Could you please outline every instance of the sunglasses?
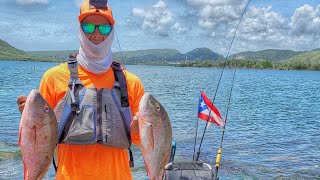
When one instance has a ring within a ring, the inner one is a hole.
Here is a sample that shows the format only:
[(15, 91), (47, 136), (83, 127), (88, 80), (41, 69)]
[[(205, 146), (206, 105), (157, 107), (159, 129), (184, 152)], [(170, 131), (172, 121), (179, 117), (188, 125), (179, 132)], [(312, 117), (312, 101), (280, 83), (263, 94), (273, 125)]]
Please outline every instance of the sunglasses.
[(112, 26), (109, 24), (104, 24), (98, 25), (87, 23), (81, 23), (81, 26), (84, 33), (90, 34), (94, 33), (94, 32), (97, 26), (98, 28), (98, 29), (100, 33), (100, 34), (104, 35), (108, 35), (110, 34), (112, 30)]

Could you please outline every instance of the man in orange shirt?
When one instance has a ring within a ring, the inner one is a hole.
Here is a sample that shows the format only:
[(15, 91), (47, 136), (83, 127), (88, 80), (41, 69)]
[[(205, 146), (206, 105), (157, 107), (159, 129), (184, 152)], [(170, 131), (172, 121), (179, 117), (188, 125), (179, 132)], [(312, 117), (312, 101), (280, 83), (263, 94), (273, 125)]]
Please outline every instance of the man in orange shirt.
[[(105, 179), (120, 180), (128, 180), (132, 179), (129, 163), (129, 158), (127, 150), (130, 146), (132, 142), (137, 145), (140, 143), (139, 130), (137, 118), (131, 116), (137, 113), (140, 100), (145, 91), (139, 78), (133, 74), (125, 70), (122, 65), (113, 61), (111, 49), (114, 33), (114, 21), (111, 8), (100, 1), (92, 1), (86, 0), (82, 5), (80, 10), (79, 21), (79, 33), (80, 43), (79, 54), (70, 59), (67, 63), (64, 63), (50, 69), (44, 74), (40, 84), (40, 93), (54, 110), (59, 124), (59, 140), (57, 150), (57, 159), (58, 165), (56, 177), (57, 180), (101, 180)], [(18, 106), (22, 113), (27, 96), (19, 96), (17, 100)]]

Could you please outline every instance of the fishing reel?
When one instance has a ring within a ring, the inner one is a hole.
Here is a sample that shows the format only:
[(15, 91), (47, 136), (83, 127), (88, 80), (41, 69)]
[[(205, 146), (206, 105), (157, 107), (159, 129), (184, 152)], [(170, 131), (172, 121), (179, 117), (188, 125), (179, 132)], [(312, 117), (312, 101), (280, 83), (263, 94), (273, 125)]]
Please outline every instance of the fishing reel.
[(108, 0), (90, 0), (89, 3), (90, 5), (96, 7), (98, 9), (107, 9), (107, 6)]

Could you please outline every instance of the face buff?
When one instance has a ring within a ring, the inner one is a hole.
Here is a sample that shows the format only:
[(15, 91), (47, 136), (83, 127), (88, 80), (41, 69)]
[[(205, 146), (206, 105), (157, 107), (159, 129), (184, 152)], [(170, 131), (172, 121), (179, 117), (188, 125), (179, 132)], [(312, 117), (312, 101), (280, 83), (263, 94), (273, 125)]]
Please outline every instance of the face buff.
[(86, 70), (95, 74), (101, 74), (107, 71), (110, 67), (112, 63), (112, 53), (111, 48), (114, 38), (114, 28), (111, 32), (107, 38), (101, 43), (97, 45), (93, 44), (85, 35), (80, 26), (79, 25), (78, 35), (80, 40), (80, 44), (79, 53), (77, 56), (77, 60), (80, 66), (81, 66)]

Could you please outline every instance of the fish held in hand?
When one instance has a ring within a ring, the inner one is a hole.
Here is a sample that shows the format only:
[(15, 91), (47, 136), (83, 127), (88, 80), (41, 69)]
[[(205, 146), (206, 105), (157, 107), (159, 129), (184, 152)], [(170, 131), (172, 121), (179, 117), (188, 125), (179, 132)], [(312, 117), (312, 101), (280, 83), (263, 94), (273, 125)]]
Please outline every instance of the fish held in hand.
[(20, 146), (22, 155), (22, 160), (24, 168), (24, 180), (41, 180), (48, 170), (52, 160), (54, 153), (57, 141), (58, 129), (57, 121), (54, 113), (52, 109), (45, 100), (40, 94), (37, 90), (31, 90), (27, 98), (20, 122), (19, 135), (18, 145)]
[(145, 164), (148, 177), (152, 180), (162, 180), (163, 178), (165, 167), (169, 160), (171, 152), (172, 140), (172, 130), (168, 114), (161, 104), (149, 93), (145, 93), (142, 98), (139, 105), (139, 117), (138, 121), (139, 125), (140, 141), (140, 146)]

